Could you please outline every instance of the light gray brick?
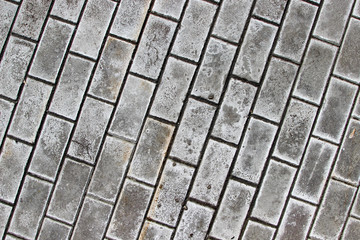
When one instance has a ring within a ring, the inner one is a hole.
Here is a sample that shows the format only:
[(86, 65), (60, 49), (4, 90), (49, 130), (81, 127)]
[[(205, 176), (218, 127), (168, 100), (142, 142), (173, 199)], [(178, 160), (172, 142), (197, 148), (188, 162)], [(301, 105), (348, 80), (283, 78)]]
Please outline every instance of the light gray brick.
[(6, 225), (12, 209), (13, 208), (9, 206), (4, 204), (0, 203), (0, 235), (3, 236), (4, 236), (4, 233)]
[(280, 240), (290, 239), (288, 240), (297, 239), (306, 239), (307, 233), (310, 227), (310, 225), (316, 209), (317, 208), (313, 206), (291, 198), (290, 199), (286, 209), (285, 213), (279, 228), (278, 234), (276, 239), (282, 239)]
[(94, 163), (95, 159), (99, 150), (100, 145), (109, 119), (112, 111), (112, 106), (96, 100), (90, 98), (86, 98), (82, 111), (80, 115), (79, 121), (74, 134), (72, 138), (70, 148), (69, 146), (68, 154), (86, 161), (90, 163)]
[(91, 169), (90, 167), (81, 163), (78, 163), (68, 159), (65, 159), (65, 162), (56, 185), (49, 207), (48, 211), (48, 215), (55, 217), (62, 220), (67, 223), (72, 224), (75, 219), (76, 213), (79, 207), (80, 202), (84, 193), (84, 189), (89, 177)]
[(250, 9), (253, 1), (245, 0), (226, 0), (223, 1), (213, 30), (213, 34), (234, 42), (238, 42), (244, 29), (247, 19), (250, 13)]
[(255, 106), (254, 113), (269, 119), (273, 121), (279, 122), (283, 113), (290, 91), (294, 80), (297, 69), (298, 68), (294, 65), (284, 61), (276, 58), (272, 58), (264, 81), (258, 98)]
[(0, 51), (2, 49), (9, 31), (14, 17), (17, 9), (17, 5), (10, 3), (12, 2), (1, 1), (0, 4), (0, 10), (1, 8), (0, 17)]
[(359, 119), (360, 117), (360, 96), (359, 94), (357, 101), (355, 103), (354, 112), (353, 110), (353, 115), (358, 117)]
[(236, 144), (239, 142), (246, 121), (257, 89), (252, 85), (235, 80), (231, 79), (228, 86), (215, 123), (212, 133), (215, 136)]
[(139, 240), (152, 240), (156, 239), (163, 240), (170, 239), (173, 231), (173, 229), (168, 228), (164, 226), (148, 221), (145, 221), (144, 226), (141, 233), (139, 237)]
[(360, 234), (360, 220), (353, 218), (349, 218), (347, 225), (344, 231), (343, 238), (343, 239), (350, 240), (356, 240), (359, 238)]
[(152, 10), (161, 14), (166, 15), (172, 17), (176, 19), (179, 19), (182, 11), (183, 11), (183, 7), (185, 3), (185, 0), (156, 0), (152, 9)]
[(135, 46), (131, 44), (124, 41), (109, 37), (106, 42), (104, 50), (97, 66), (97, 68), (90, 87), (89, 92), (90, 93), (98, 97), (114, 102), (118, 95), (121, 86), (132, 55)]
[(233, 73), (239, 76), (248, 80), (259, 83), (264, 70), (265, 65), (273, 43), (277, 29), (275, 26), (271, 25), (255, 19), (251, 19), (244, 39), (240, 49), (239, 55), (234, 68)]
[(136, 239), (137, 235), (140, 230), (143, 219), (153, 190), (146, 186), (133, 182), (129, 180), (126, 180), (123, 189), (122, 193), (121, 193), (113, 216), (111, 220), (109, 228), (106, 235), (110, 238), (118, 240), (123, 239)]
[(337, 48), (331, 45), (315, 39), (312, 39), (304, 59), (305, 59), (300, 70), (294, 92), (294, 95), (298, 96), (302, 98), (313, 102), (319, 105), (321, 100), (327, 80), (330, 74), (331, 68), (336, 54)]
[(184, 101), (191, 81), (195, 70), (195, 66), (185, 62), (178, 60), (174, 58), (170, 57), (167, 62), (164, 73), (160, 82), (150, 113), (153, 115), (175, 122), (177, 121)]
[(350, 182), (354, 184), (358, 184), (360, 180), (360, 156), (359, 152), (360, 140), (360, 121), (351, 120), (349, 124), (347, 132), (344, 138), (344, 141), (341, 147), (340, 152), (337, 159), (333, 174), (339, 178)]
[(280, 23), (286, 4), (288, 0), (261, 0), (257, 1), (255, 6), (254, 13), (259, 16), (274, 22), (276, 23)]
[(85, 198), (77, 223), (75, 227), (72, 239), (76, 240), (77, 239), (92, 239), (96, 240), (102, 238), (105, 232), (105, 229), (111, 213), (112, 206), (89, 198)]
[(357, 217), (360, 217), (360, 191), (358, 191), (358, 193), (353, 205), (351, 213), (353, 213), (351, 214)]
[(13, 110), (14, 104), (10, 102), (0, 99), (0, 113), (1, 111), (0, 118), (0, 145), (2, 141), (5, 134), (6, 129), (9, 123), (10, 117)]
[(23, 240), (20, 238), (18, 238), (10, 235), (6, 235), (6, 236), (5, 240)]
[(334, 180), (330, 180), (327, 190), (325, 194), (323, 203), (321, 205), (310, 236), (315, 238), (326, 239), (337, 239), (341, 231), (342, 227), (345, 222), (350, 205), (356, 189), (349, 186)]
[(293, 195), (318, 205), (320, 198), (321, 194), (326, 183), (330, 170), (331, 165), (334, 159), (337, 147), (328, 143), (318, 140), (315, 138), (311, 138), (298, 175), (295, 184), (294, 188), (292, 192)]
[(328, 40), (337, 44), (339, 44), (345, 28), (346, 23), (350, 13), (354, 0), (346, 0), (342, 1), (332, 0), (328, 0), (323, 3), (317, 23), (314, 30), (314, 35), (318, 36), (324, 39)]
[(18, 34), (26, 36), (35, 40), (37, 40), (41, 31), (43, 25), (48, 11), (52, 1), (50, 0), (24, 0), (21, 4), (20, 9), (18, 14), (12, 31)]
[(29, 63), (35, 46), (33, 43), (11, 36), (7, 45), (6, 50), (0, 63), (0, 85), (2, 86), (0, 89), (0, 94), (16, 100), (19, 88), (21, 84), (25, 78), (26, 69)]
[(73, 22), (77, 22), (82, 8), (84, 4), (84, 0), (76, 0), (72, 1), (64, 0), (58, 0), (56, 1), (55, 1), (52, 9), (51, 14), (65, 19)]
[(68, 59), (67, 59), (60, 79), (59, 80), (57, 87), (50, 106), (50, 111), (54, 112), (74, 120), (77, 116), (84, 93), (94, 64), (91, 62), (75, 56), (69, 55)]
[(273, 239), (273, 236), (275, 232), (275, 229), (269, 227), (256, 222), (250, 221), (249, 221), (245, 230), (243, 237), (244, 240), (258, 240), (260, 239), (265, 240), (269, 240)]
[(174, 240), (193, 239), (204, 239), (214, 211), (212, 209), (196, 204), (197, 203), (187, 202), (187, 210), (184, 211), (177, 230)]
[(181, 23), (181, 27), (177, 35), (172, 51), (175, 54), (187, 58), (191, 60), (198, 61), (206, 38), (209, 31), (210, 25), (216, 10), (216, 6), (207, 2), (199, 0), (191, 0), (188, 5), (185, 11), (184, 17)]
[(360, 42), (358, 41), (358, 37), (360, 33), (360, 21), (356, 19), (350, 19), (349, 25), (345, 36), (344, 41), (340, 50), (340, 52), (334, 71), (334, 73), (344, 77), (352, 80), (358, 83), (360, 82)]
[(189, 99), (181, 122), (176, 135), (171, 151), (170, 155), (176, 157), (193, 164), (197, 164), (201, 149), (205, 141), (206, 135), (211, 123), (215, 111), (215, 107), (202, 103), (192, 99)]
[(211, 38), (206, 50), (205, 56), (203, 60), (191, 94), (202, 97), (211, 101), (218, 102), (226, 80), (235, 52), (236, 48), (235, 46), (231, 45), (217, 39)]
[(358, 0), (356, 0), (356, 1), (353, 11), (353, 15), (357, 17), (360, 17), (360, 1)]
[(225, 191), (222, 201), (213, 226), (210, 235), (220, 239), (233, 239), (237, 238), (240, 234), (241, 230), (252, 200), (253, 196), (255, 192), (255, 188), (246, 185), (235, 181), (230, 180)]
[(303, 54), (308, 37), (310, 33), (313, 22), (316, 14), (317, 8), (316, 6), (307, 3), (299, 0), (291, 1), (290, 4), (289, 9), (285, 18), (283, 26), (280, 33), (279, 39), (276, 46), (275, 53), (288, 58), (297, 62), (299, 62)]
[(150, 15), (148, 20), (140, 42), (131, 68), (132, 71), (154, 79), (158, 78), (160, 72), (166, 56), (167, 51), (174, 33), (176, 25), (175, 23), (153, 15)]
[(232, 161), (235, 154), (236, 149), (222, 143), (210, 140), (207, 146), (200, 166), (191, 191), (190, 196), (213, 205), (217, 204), (220, 194)]
[(175, 226), (178, 216), (179, 215), (188, 190), (189, 185), (193, 175), (194, 169), (185, 165), (178, 163), (168, 159), (160, 180), (159, 185), (155, 193), (154, 199), (151, 205), (149, 212), (149, 216), (150, 218), (167, 224), (171, 226)]
[(273, 155), (289, 162), (297, 165), (299, 164), (305, 148), (316, 114), (317, 108), (311, 105), (302, 102), (297, 100), (291, 100), (291, 101), (284, 119), (275, 148)]
[(150, 0), (125, 0), (121, 1), (112, 27), (111, 29), (111, 33), (116, 35), (130, 40), (137, 41), (139, 35), (149, 7)]
[(150, 118), (148, 118), (145, 123), (143, 130), (136, 149), (134, 155), (128, 175), (136, 178), (150, 184), (155, 184), (163, 161), (174, 130), (174, 127), (157, 121)]
[(58, 240), (65, 240), (69, 239), (69, 235), (71, 230), (71, 228), (64, 224), (60, 223), (48, 218), (45, 218), (40, 232), (39, 235), (39, 240), (57, 239)]
[(107, 136), (104, 145), (102, 152), (99, 159), (89, 187), (89, 192), (101, 197), (107, 200), (114, 202), (120, 187), (121, 182), (124, 176), (124, 173), (128, 164), (131, 154), (133, 150), (134, 144), (113, 137)]
[(29, 74), (41, 78), (50, 82), (54, 83), (64, 56), (65, 52), (70, 40), (74, 27), (70, 25), (51, 19), (49, 19), (43, 35), (34, 58)]
[(268, 123), (263, 122), (259, 120), (252, 118), (249, 123), (247, 132), (246, 133), (238, 156), (235, 165), (232, 175), (255, 183), (259, 182), (262, 171), (266, 161), (274, 138), (276, 133), (277, 127)]
[(10, 134), (18, 137), (29, 142), (34, 142), (39, 127), (52, 89), (52, 87), (43, 83), (30, 79), (28, 79), (15, 112), (9, 131)]
[(256, 217), (264, 221), (272, 224), (277, 225), (289, 191), (291, 186), (292, 180), (295, 174), (296, 169), (282, 163), (274, 162), (276, 161), (271, 160), (269, 165), (262, 185), (259, 192), (254, 208), (252, 212), (252, 216)]
[(340, 80), (335, 78), (331, 78), (330, 82), (325, 98), (324, 103), (322, 107), (314, 130), (314, 134), (337, 143), (339, 142), (342, 134), (346, 125), (346, 120), (350, 112), (352, 104), (354, 100), (357, 88), (356, 86), (346, 82)]
[(14, 214), (12, 220), (10, 224), (9, 231), (29, 239), (34, 239), (38, 228), (45, 210), (47, 200), (49, 196), (52, 185), (48, 183), (29, 176), (26, 177), (20, 195), (19, 200), (15, 208)]
[(115, 2), (108, 0), (103, 0), (99, 5), (97, 0), (89, 0), (86, 5), (86, 7), (80, 22), (74, 39), (72, 45), (71, 50), (88, 56), (95, 59), (98, 57), (98, 53), (99, 51), (108, 26), (110, 22), (113, 12), (115, 8)]
[(45, 122), (33, 155), (29, 171), (35, 173), (51, 180), (54, 180), (60, 163), (65, 150), (66, 145), (70, 136), (70, 133), (72, 128), (72, 124), (63, 120), (47, 115)]

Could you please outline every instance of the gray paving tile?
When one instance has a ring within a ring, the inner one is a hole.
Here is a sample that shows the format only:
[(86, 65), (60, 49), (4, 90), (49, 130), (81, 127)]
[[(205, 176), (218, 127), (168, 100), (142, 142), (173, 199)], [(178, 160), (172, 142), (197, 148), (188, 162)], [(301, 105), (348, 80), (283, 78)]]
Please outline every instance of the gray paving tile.
[(62, 0), (58, 0), (56, 1), (55, 1), (52, 9), (51, 14), (62, 18), (73, 22), (77, 22), (80, 14), (81, 9), (82, 9), (84, 4), (84, 0), (76, 0), (72, 1)]
[(359, 119), (360, 117), (360, 96), (359, 94), (357, 101), (355, 103), (353, 114), (353, 115), (358, 117)]
[(134, 155), (129, 171), (128, 175), (136, 178), (150, 184), (155, 184), (163, 161), (174, 130), (174, 127), (149, 118), (148, 118), (145, 123), (143, 130), (136, 149)]
[(4, 135), (7, 127), (9, 123), (10, 117), (13, 110), (14, 104), (5, 100), (1, 99), (0, 100), (0, 113), (1, 111), (0, 118), (0, 145), (3, 140)]
[(258, 0), (255, 6), (254, 13), (259, 16), (274, 22), (276, 23), (280, 23), (286, 4), (288, 0)]
[(357, 217), (360, 217), (360, 191), (358, 191), (358, 193), (353, 205), (351, 213), (353, 213), (351, 214)]
[(187, 58), (191, 60), (198, 61), (206, 38), (214, 15), (216, 10), (216, 6), (207, 2), (199, 0), (190, 0), (188, 5), (185, 11), (185, 14), (181, 23), (181, 27), (176, 37), (174, 45), (172, 49), (172, 53)]
[(147, 221), (144, 224), (143, 230), (142, 231), (139, 237), (139, 240), (148, 240), (159, 239), (163, 240), (170, 239), (173, 231), (173, 229), (151, 222)]
[(7, 45), (4, 55), (0, 64), (0, 85), (2, 86), (0, 89), (0, 94), (8, 97), (12, 99), (16, 99), (18, 94), (19, 87), (25, 78), (26, 69), (29, 63), (34, 50), (35, 44), (15, 37), (11, 36)]
[(235, 53), (236, 47), (215, 38), (211, 38), (207, 47), (204, 58), (201, 65), (199, 72), (196, 78), (194, 88), (193, 86), (192, 94), (215, 102), (219, 102), (220, 96), (223, 90), (228, 73)]
[(269, 227), (256, 222), (250, 221), (249, 221), (247, 225), (246, 229), (244, 233), (243, 239), (246, 240), (256, 240), (260, 239), (265, 240), (269, 240), (273, 239), (273, 236), (275, 232), (275, 229)]
[(357, 17), (360, 17), (360, 1), (358, 0), (356, 0), (356, 2), (354, 6), (353, 12), (352, 14)]
[(40, 231), (39, 236), (39, 240), (57, 239), (58, 240), (65, 240), (69, 239), (69, 237), (71, 229), (69, 226), (63, 224), (48, 218), (45, 218)]
[(6, 225), (12, 209), (13, 208), (9, 206), (4, 204), (0, 203), (0, 235), (3, 236), (4, 236), (4, 233)]
[(161, 14), (175, 18), (175, 19), (179, 19), (184, 6), (186, 0), (157, 0), (159, 1), (155, 1), (152, 11), (154, 11)]
[(259, 83), (264, 70), (265, 65), (273, 43), (277, 29), (278, 28), (274, 26), (255, 19), (251, 19), (237, 59), (233, 72), (233, 74), (238, 75), (239, 77), (247, 79), (247, 80)]
[(344, 231), (343, 238), (343, 239), (350, 240), (356, 240), (359, 238), (360, 234), (360, 220), (353, 218), (349, 218), (347, 225)]
[(2, 9), (1, 13), (0, 14), (0, 52), (3, 47), (7, 36), (9, 32), (11, 25), (17, 9), (17, 5), (14, 4), (10, 2), (2, 1), (0, 3), (0, 9)]

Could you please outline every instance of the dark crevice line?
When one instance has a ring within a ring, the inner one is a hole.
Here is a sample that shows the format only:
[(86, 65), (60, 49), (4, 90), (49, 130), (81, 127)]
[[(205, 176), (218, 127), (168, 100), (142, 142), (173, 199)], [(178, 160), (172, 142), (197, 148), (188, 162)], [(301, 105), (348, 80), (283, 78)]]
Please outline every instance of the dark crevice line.
[(249, 80), (238, 76), (234, 74), (230, 74), (230, 78), (234, 79), (253, 86), (257, 88), (261, 85), (260, 84), (254, 81)]
[(71, 119), (61, 115), (54, 112), (52, 112), (49, 110), (45, 112), (47, 113), (46, 114), (50, 116), (58, 118), (65, 121), (69, 122), (73, 124), (75, 124), (75, 120)]
[(35, 40), (26, 36), (13, 32), (12, 31), (10, 35), (19, 39), (20, 39), (36, 44), (40, 43), (39, 42), (38, 40)]
[(59, 21), (63, 23), (65, 23), (76, 27), (77, 25), (77, 23), (66, 19), (59, 16), (54, 15), (50, 15), (50, 18), (54, 20)]
[(311, 105), (317, 108), (319, 108), (319, 104), (317, 104), (311, 101), (306, 99), (299, 96), (293, 95), (291, 98), (306, 104), (309, 105)]
[(163, 14), (160, 13), (155, 11), (151, 11), (151, 15), (167, 20), (175, 23), (178, 23), (178, 20), (177, 19), (167, 15)]
[(176, 122), (173, 122), (169, 120), (153, 115), (149, 114), (148, 117), (149, 118), (150, 118), (159, 122), (172, 126), (176, 126)]
[(193, 60), (191, 60), (181, 56), (179, 56), (173, 53), (171, 53), (170, 52), (169, 57), (171, 57), (184, 62), (187, 63), (197, 66), (199, 63)]
[(281, 23), (278, 23), (270, 20), (258, 15), (254, 14), (252, 16), (253, 20), (254, 19), (265, 23), (268, 24), (272, 25), (276, 27), (280, 27)]
[(205, 98), (194, 95), (190, 94), (192, 95), (189, 95), (189, 98), (195, 100), (199, 102), (201, 102), (214, 107), (218, 107), (220, 105), (216, 103), (209, 100)]
[(83, 54), (70, 50), (69, 49), (69, 54), (73, 56), (75, 56), (83, 59), (94, 63), (97, 63), (97, 60), (92, 58), (92, 57), (87, 56)]
[(136, 41), (122, 37), (114, 34), (110, 32), (108, 36), (109, 37), (114, 38), (118, 40), (126, 42), (133, 45), (136, 45), (137, 43)]
[(98, 101), (104, 103), (113, 107), (115, 107), (114, 104), (114, 102), (108, 100), (100, 97), (98, 97), (92, 94), (88, 93), (86, 95), (87, 98), (90, 98)]
[(141, 79), (149, 81), (149, 82), (157, 84), (157, 80), (155, 79), (153, 79), (151, 78), (138, 73), (130, 71), (129, 74), (132, 76), (134, 76), (138, 78), (142, 78)]

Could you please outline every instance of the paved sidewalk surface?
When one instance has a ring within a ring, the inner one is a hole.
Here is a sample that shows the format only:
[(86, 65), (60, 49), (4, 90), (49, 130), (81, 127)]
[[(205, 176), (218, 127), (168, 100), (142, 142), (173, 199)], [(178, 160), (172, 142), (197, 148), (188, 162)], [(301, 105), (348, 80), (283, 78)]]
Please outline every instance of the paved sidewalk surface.
[(66, 239), (90, 239), (121, 240), (144, 239), (211, 240), (251, 239), (255, 240), (282, 239), (300, 240), (335, 239), (360, 240), (360, 232), (360, 0), (68, 0), (0, 0), (0, 234), (4, 240), (23, 239), (61, 240)]

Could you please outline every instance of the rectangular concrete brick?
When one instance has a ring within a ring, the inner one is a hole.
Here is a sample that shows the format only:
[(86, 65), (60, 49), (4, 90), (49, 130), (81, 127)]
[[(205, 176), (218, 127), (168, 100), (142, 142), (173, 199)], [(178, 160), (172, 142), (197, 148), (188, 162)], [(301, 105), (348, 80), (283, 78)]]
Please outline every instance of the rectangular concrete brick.
[(14, 3), (3, 1), (1, 1), (0, 4), (0, 9), (2, 9), (2, 11), (0, 13), (0, 51), (2, 49), (8, 34), (14, 17), (17, 10), (17, 5), (13, 4)]
[(215, 102), (219, 102), (220, 96), (224, 86), (235, 53), (236, 47), (215, 38), (211, 38), (206, 50), (205, 56), (203, 60), (192, 91), (192, 94)]
[(196, 177), (194, 183), (193, 187), (189, 196), (216, 206), (224, 183), (232, 161), (234, 157), (236, 149), (222, 143), (210, 140), (205, 151), (203, 158)]
[(115, 4), (113, 1), (107, 0), (102, 1), (100, 5), (96, 0), (88, 0), (86, 6), (86, 7), (80, 22), (74, 39), (72, 45), (71, 50), (83, 54), (92, 58), (96, 59), (105, 35), (106, 31), (111, 19), (113, 12), (115, 8)]
[(150, 0), (125, 0), (121, 1), (112, 26), (111, 31), (112, 34), (125, 38), (130, 40), (137, 41), (147, 13), (150, 4)]
[(254, 109), (254, 113), (269, 119), (273, 121), (279, 122), (283, 113), (290, 91), (294, 80), (297, 69), (298, 68), (294, 65), (284, 61), (276, 58), (272, 58), (270, 62), (269, 68), (266, 75), (258, 98)]
[(5, 134), (6, 129), (9, 123), (10, 117), (13, 110), (14, 104), (5, 100), (1, 99), (0, 100), (0, 113), (1, 111), (0, 118), (0, 145), (3, 140), (3, 138)]
[(356, 240), (359, 238), (360, 234), (360, 220), (358, 219), (353, 218), (349, 218), (347, 225), (344, 231), (343, 238), (343, 239), (352, 240)]
[(128, 239), (136, 239), (141, 227), (141, 226), (153, 189), (141, 184), (126, 180), (121, 194), (120, 195), (119, 200), (116, 206), (114, 214), (110, 222), (110, 225), (106, 235), (108, 237), (115, 240)]
[(243, 224), (250, 206), (253, 196), (255, 192), (255, 188), (246, 185), (235, 181), (230, 180), (225, 191), (220, 207), (211, 230), (210, 235), (215, 237), (219, 239), (234, 239), (238, 237), (243, 226)]
[(317, 11), (317, 7), (300, 0), (292, 1), (290, 3), (289, 9), (285, 18), (283, 26), (280, 33), (279, 39), (276, 46), (275, 53), (290, 59), (294, 61), (299, 62), (303, 54), (308, 37), (310, 33), (313, 22)]
[(338, 156), (333, 174), (334, 175), (339, 178), (350, 182), (354, 184), (358, 184), (360, 179), (360, 157), (359, 153), (360, 135), (360, 121), (351, 120), (348, 126), (348, 129), (345, 135), (343, 144), (340, 149), (340, 153)]
[(313, 133), (319, 136), (334, 142), (339, 143), (342, 134), (346, 125), (346, 121), (351, 109), (352, 104), (354, 100), (357, 88), (356, 86), (346, 82), (340, 80), (336, 78), (331, 78), (329, 86), (326, 94), (324, 103), (322, 107)]
[(70, 235), (71, 228), (68, 226), (61, 223), (48, 218), (45, 218), (40, 231), (38, 240), (46, 240), (50, 239), (55, 238), (58, 240), (65, 240), (69, 239)]
[(233, 74), (251, 81), (259, 83), (264, 70), (265, 65), (273, 43), (277, 29), (278, 28), (274, 26), (255, 19), (251, 19), (237, 59), (233, 72)]
[(132, 152), (133, 150), (134, 144), (109, 136), (107, 136), (104, 145), (102, 152), (99, 159), (89, 187), (89, 192), (109, 201), (115, 202), (116, 197), (120, 188), (120, 185), (122, 180)]
[(320, 208), (314, 223), (314, 226), (311, 232), (310, 236), (315, 238), (326, 239), (337, 239), (341, 231), (342, 227), (346, 220), (347, 214), (353, 198), (356, 189), (354, 188), (334, 180), (330, 180), (329, 184), (324, 197), (324, 200)]
[(245, 0), (227, 0), (223, 1), (212, 33), (216, 35), (224, 38), (230, 41), (237, 42), (240, 40), (241, 35), (243, 31), (248, 17), (250, 13), (250, 9), (253, 1)]
[(47, 115), (45, 122), (33, 155), (30, 166), (29, 171), (35, 173), (51, 180), (55, 180), (56, 175), (68, 141), (73, 124), (57, 118)]
[(254, 13), (258, 16), (265, 18), (276, 23), (280, 23), (284, 11), (288, 0), (261, 0), (257, 1), (255, 6)]
[(153, 15), (150, 15), (148, 20), (143, 34), (139, 44), (131, 69), (132, 71), (143, 75), (153, 79), (157, 79), (161, 70), (163, 64), (172, 38), (175, 30), (176, 25), (175, 23)]
[(138, 135), (150, 101), (153, 91), (155, 87), (155, 84), (145, 80), (129, 75), (126, 82), (121, 96), (120, 101), (117, 107), (113, 121), (110, 128), (111, 133), (131, 139), (136, 140)]
[(13, 203), (14, 201), (24, 173), (26, 164), (28, 161), (29, 156), (32, 148), (29, 146), (24, 144), (7, 138), (5, 139), (3, 148), (0, 157), (0, 199)]
[(337, 48), (331, 45), (315, 39), (311, 39), (309, 47), (305, 55), (305, 59), (300, 69), (295, 88), (294, 95), (299, 97), (313, 102), (319, 105), (323, 94), (326, 83), (330, 74), (331, 68), (336, 54)]
[(187, 202), (187, 210), (184, 211), (175, 235), (174, 240), (193, 239), (204, 239), (214, 211), (211, 209), (191, 202)]
[(215, 107), (208, 105), (192, 99), (189, 99), (185, 110), (184, 115), (177, 132), (171, 151), (170, 155), (181, 159), (185, 161), (193, 164), (197, 164), (200, 154), (202, 148), (215, 111)]
[(320, 197), (327, 180), (330, 170), (330, 168), (334, 159), (337, 147), (328, 143), (318, 140), (315, 138), (311, 138), (298, 175), (295, 184), (292, 194), (295, 196), (311, 202), (315, 204), (319, 204)]
[(89, 239), (93, 239), (95, 240), (100, 239), (104, 236), (106, 226), (111, 214), (112, 206), (96, 200), (89, 198), (85, 198), (77, 223), (74, 229), (74, 233), (73, 234), (72, 239), (76, 240)]
[(48, 0), (24, 0), (21, 4), (19, 12), (12, 31), (18, 34), (37, 40), (39, 36), (40, 32), (45, 20), (48, 11), (52, 1)]
[(271, 160), (266, 173), (264, 180), (260, 189), (259, 194), (252, 212), (252, 216), (253, 216), (271, 224), (277, 225), (289, 191), (291, 186), (292, 180), (295, 174), (296, 169), (282, 163)]
[(358, 37), (360, 33), (360, 21), (356, 19), (350, 19), (349, 25), (347, 31), (345, 35), (344, 41), (340, 50), (340, 52), (334, 71), (334, 73), (354, 81), (358, 83), (360, 82), (360, 53), (358, 49), (360, 48), (360, 42), (358, 41)]
[(278, 231), (276, 239), (306, 239), (306, 237), (316, 209), (316, 207), (294, 199), (290, 198), (283, 218)]
[(80, 14), (81, 9), (82, 9), (84, 4), (84, 0), (69, 1), (65, 0), (59, 0), (55, 1), (52, 9), (51, 14), (62, 18), (73, 22), (77, 22)]
[(50, 192), (52, 185), (48, 183), (29, 176), (27, 176), (21, 191), (19, 200), (15, 208), (14, 214), (12, 220), (10, 224), (9, 231), (26, 238), (30, 239), (34, 239), (38, 228), (45, 210), (46, 205)]
[(265, 240), (269, 240), (273, 239), (273, 236), (275, 232), (275, 229), (272, 228), (253, 221), (249, 221), (245, 230), (243, 237), (244, 240), (256, 240), (260, 239)]
[(357, 101), (356, 100), (354, 108), (353, 112), (353, 115), (359, 118), (360, 118), (360, 96), (359, 94)]
[(9, 134), (13, 135), (22, 139), (29, 142), (34, 142), (39, 127), (44, 113), (46, 109), (47, 104), (52, 88), (52, 87), (43, 83), (36, 81), (32, 79), (27, 79), (27, 82), (24, 88), (15, 112), (10, 129), (9, 130)]
[(188, 63), (178, 60), (174, 58), (170, 57), (168, 60), (161, 80), (151, 109), (150, 114), (175, 122), (177, 122), (184, 101), (191, 81), (196, 67)]
[(168, 159), (164, 169), (157, 189), (149, 211), (148, 217), (171, 226), (175, 226), (188, 190), (189, 185), (193, 175), (194, 169), (185, 165), (178, 163)]
[(286, 115), (279, 134), (273, 155), (291, 163), (298, 165), (299, 164), (305, 148), (316, 115), (317, 107), (307, 104), (297, 100), (291, 100), (290, 104), (287, 111)]
[(6, 50), (4, 54), (0, 63), (0, 85), (2, 86), (0, 89), (0, 94), (8, 97), (12, 99), (17, 99), (18, 91), (20, 86), (24, 80), (27, 67), (30, 61), (35, 46), (36, 45), (32, 43), (12, 36), (9, 39)]
[(68, 153), (73, 156), (89, 162), (89, 163), (93, 164), (98, 153), (100, 144), (110, 117), (112, 110), (112, 106), (94, 99), (90, 98), (86, 98), (82, 111), (80, 115), (79, 121), (74, 134), (72, 138)]
[(12, 209), (13, 208), (9, 206), (4, 204), (0, 203), (0, 235), (3, 236), (4, 236), (4, 233), (6, 225)]
[(354, 6), (353, 13), (352, 12), (353, 16), (360, 17), (360, 1), (358, 0), (356, 0), (356, 2)]
[(351, 214), (359, 218), (360, 216), (360, 191), (358, 191), (358, 193), (353, 205), (352, 209)]
[(172, 53), (187, 58), (191, 60), (198, 61), (206, 38), (208, 34), (210, 26), (216, 10), (216, 6), (207, 2), (199, 0), (190, 0), (186, 9), (183, 19), (181, 23), (181, 27), (176, 37), (174, 45), (172, 49)]
[(232, 174), (233, 175), (251, 182), (258, 183), (260, 179), (262, 171), (266, 161), (274, 138), (276, 133), (277, 127), (268, 123), (263, 122), (259, 120), (252, 118), (249, 123), (248, 128), (246, 133), (238, 156)]
[(139, 240), (143, 240), (162, 239), (171, 239), (171, 234), (172, 236), (173, 229), (154, 223), (155, 222), (146, 221), (139, 237)]
[(54, 83), (64, 56), (72, 34), (74, 27), (70, 25), (51, 19), (49, 19), (36, 53), (29, 73), (30, 75), (38, 77), (48, 81)]
[(231, 79), (228, 86), (215, 123), (212, 133), (212, 135), (233, 143), (238, 144), (246, 121), (248, 117), (251, 106), (256, 93), (256, 87), (246, 83), (241, 82), (237, 80)]
[(183, 7), (185, 3), (185, 0), (157, 0), (159, 1), (155, 1), (152, 11), (154, 11), (161, 14), (172, 17), (172, 18), (179, 19), (182, 11), (183, 11)]
[(105, 47), (102, 54), (90, 87), (89, 92), (90, 93), (100, 98), (114, 102), (117, 98), (120, 89), (134, 49), (134, 45), (131, 44), (124, 41), (109, 37), (106, 42)]
[(75, 56), (69, 55), (66, 61), (65, 65), (50, 106), (50, 111), (51, 111), (69, 118), (75, 120), (78, 113), (83, 96), (94, 64), (91, 62)]
[(174, 130), (174, 127), (157, 121), (150, 118), (148, 118), (145, 123), (143, 130), (136, 149), (134, 155), (128, 175), (136, 178), (150, 184), (155, 184), (163, 161)]
[(74, 222), (77, 211), (79, 207), (80, 202), (84, 193), (84, 189), (90, 175), (91, 167), (65, 158), (65, 161), (55, 188), (49, 207), (48, 211), (48, 215), (62, 220), (67, 223), (71, 224)]
[(343, 34), (344, 29), (350, 13), (354, 0), (348, 0), (340, 1), (334, 0), (324, 1), (322, 6), (318, 20), (314, 30), (314, 35), (318, 36), (324, 39), (328, 40), (337, 44), (339, 44)]

